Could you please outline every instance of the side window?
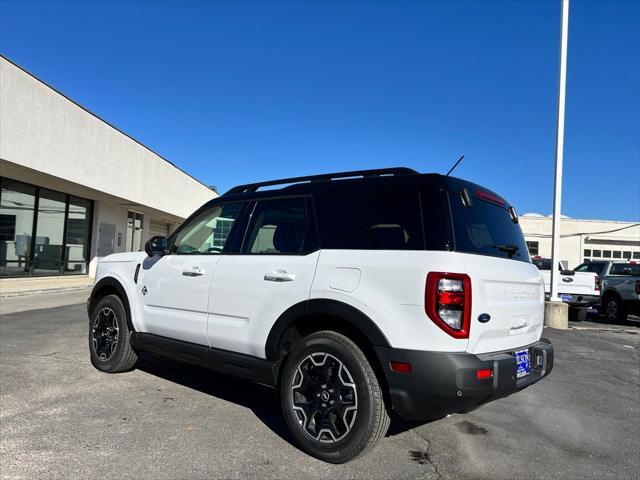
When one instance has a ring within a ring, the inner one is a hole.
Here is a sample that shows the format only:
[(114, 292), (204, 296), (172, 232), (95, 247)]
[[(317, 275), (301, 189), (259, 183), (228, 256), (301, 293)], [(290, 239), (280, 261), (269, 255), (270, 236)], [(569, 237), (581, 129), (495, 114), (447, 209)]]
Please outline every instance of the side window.
[(177, 234), (171, 248), (171, 254), (219, 254), (223, 252), (234, 223), (242, 207), (242, 204), (236, 204), (217, 205), (205, 210), (190, 220)]
[(314, 239), (315, 235), (310, 225), (308, 213), (307, 201), (304, 197), (279, 199), (259, 201), (256, 205), (251, 217), (251, 221), (246, 235), (243, 250), (243, 254), (302, 254), (313, 250)]
[(355, 192), (351, 194), (323, 195), (315, 197), (322, 248), (331, 249), (394, 250), (423, 250), (424, 246), (418, 193), (405, 194), (401, 193), (386, 195), (363, 192)]

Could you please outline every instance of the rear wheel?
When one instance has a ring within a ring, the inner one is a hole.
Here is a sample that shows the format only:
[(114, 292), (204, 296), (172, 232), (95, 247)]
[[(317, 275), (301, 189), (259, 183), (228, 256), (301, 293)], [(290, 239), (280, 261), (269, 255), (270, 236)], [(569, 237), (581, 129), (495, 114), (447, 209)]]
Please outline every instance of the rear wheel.
[(364, 353), (348, 338), (335, 332), (323, 331), (308, 336), (299, 341), (284, 365), (280, 388), (283, 413), (289, 429), (300, 447), (308, 453), (322, 460), (333, 463), (343, 463), (369, 452), (385, 434), (389, 425), (389, 417), (385, 408), (383, 396), (375, 374)]
[(621, 301), (617, 296), (613, 295), (609, 295), (604, 298), (603, 303), (604, 314), (607, 321), (620, 323), (626, 321), (628, 315)]
[(89, 333), (89, 346), (91, 362), (97, 369), (110, 373), (117, 373), (132, 370), (137, 360), (137, 355), (130, 343), (130, 332), (127, 325), (126, 310), (120, 298), (116, 295), (108, 295), (101, 299), (92, 310), (90, 318)]

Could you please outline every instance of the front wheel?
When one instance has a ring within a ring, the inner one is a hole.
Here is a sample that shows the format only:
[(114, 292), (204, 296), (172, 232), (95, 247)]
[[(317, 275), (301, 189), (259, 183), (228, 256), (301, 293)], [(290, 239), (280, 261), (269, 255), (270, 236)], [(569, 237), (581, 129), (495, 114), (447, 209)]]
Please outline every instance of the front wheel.
[(333, 331), (322, 331), (310, 335), (300, 340), (284, 364), (280, 387), (281, 400), (284, 416), (289, 429), (300, 447), (312, 456), (331, 463), (344, 463), (370, 451), (385, 434), (389, 425), (389, 417), (385, 408), (383, 396), (376, 376), (364, 353), (348, 338)]
[(89, 346), (91, 362), (95, 368), (108, 373), (115, 373), (127, 371), (133, 368), (137, 360), (137, 355), (130, 342), (130, 333), (127, 323), (126, 310), (120, 298), (116, 295), (108, 295), (101, 299), (91, 311), (89, 326)]

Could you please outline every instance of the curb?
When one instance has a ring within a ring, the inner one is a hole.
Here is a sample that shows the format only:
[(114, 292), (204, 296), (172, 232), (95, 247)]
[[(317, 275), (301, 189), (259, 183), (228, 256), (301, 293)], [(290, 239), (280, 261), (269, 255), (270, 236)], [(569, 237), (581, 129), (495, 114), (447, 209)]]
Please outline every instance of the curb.
[(570, 326), (568, 330), (587, 331), (598, 331), (615, 332), (619, 332), (636, 334), (640, 333), (640, 329), (631, 330), (633, 329), (619, 328), (611, 328), (603, 327), (605, 328), (593, 327), (582, 327)]
[(58, 288), (41, 289), (12, 292), (0, 294), (0, 298), (8, 298), (24, 296), (33, 295), (39, 295), (53, 293), (70, 292), (74, 291), (89, 290), (93, 287), (89, 285), (89, 286), (62, 287)]

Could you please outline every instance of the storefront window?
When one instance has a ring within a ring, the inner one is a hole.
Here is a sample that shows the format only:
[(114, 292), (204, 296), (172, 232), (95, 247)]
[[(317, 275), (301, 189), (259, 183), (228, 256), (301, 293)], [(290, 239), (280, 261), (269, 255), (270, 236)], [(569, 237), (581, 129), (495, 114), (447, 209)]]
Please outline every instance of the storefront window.
[(0, 213), (0, 276), (57, 275), (64, 273), (69, 274), (86, 274), (88, 270), (91, 212), (92, 202), (47, 189), (40, 188), (10, 179), (1, 178)]
[(0, 205), (0, 276), (21, 276), (30, 274), (31, 242), (33, 225), (36, 187), (3, 178), (1, 182)]

